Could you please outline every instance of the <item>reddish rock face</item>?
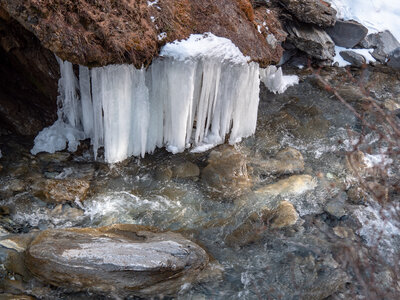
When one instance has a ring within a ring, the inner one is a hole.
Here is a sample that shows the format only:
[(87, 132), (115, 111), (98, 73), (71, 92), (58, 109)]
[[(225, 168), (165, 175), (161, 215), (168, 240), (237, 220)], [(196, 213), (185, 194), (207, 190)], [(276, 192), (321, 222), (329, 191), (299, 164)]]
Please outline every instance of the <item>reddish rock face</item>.
[[(34, 33), (44, 47), (51, 50), (64, 60), (68, 60), (76, 64), (91, 66), (96, 66), (119, 63), (131, 63), (138, 67), (149, 65), (154, 57), (158, 55), (160, 47), (166, 43), (179, 39), (187, 38), (190, 34), (197, 33), (211, 32), (218, 36), (229, 38), (238, 46), (243, 53), (262, 65), (266, 65), (279, 61), (282, 51), (281, 47), (268, 43), (266, 38), (269, 33), (274, 33), (275, 28), (270, 28), (271, 32), (260, 32), (256, 29), (260, 19), (267, 18), (269, 23), (273, 23), (274, 15), (268, 16), (265, 9), (255, 14), (249, 0), (161, 0), (155, 1), (139, 0), (131, 1), (91, 0), (4, 0), (0, 4), (8, 13), (28, 30)], [(282, 37), (276, 36), (278, 41)]]

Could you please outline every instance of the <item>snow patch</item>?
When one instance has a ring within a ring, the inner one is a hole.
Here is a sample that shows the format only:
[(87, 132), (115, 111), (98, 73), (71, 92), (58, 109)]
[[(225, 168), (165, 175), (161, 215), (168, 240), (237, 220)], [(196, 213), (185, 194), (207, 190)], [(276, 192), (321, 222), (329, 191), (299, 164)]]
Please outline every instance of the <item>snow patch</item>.
[(329, 0), (338, 13), (337, 16), (346, 20), (353, 20), (357, 21), (365, 26), (369, 29), (369, 33), (380, 32), (380, 31), (389, 30), (400, 42), (400, 1), (380, 0)]
[(354, 49), (335, 46), (335, 55), (333, 64), (334, 63), (338, 62), (339, 66), (340, 67), (344, 67), (352, 64), (344, 60), (340, 54), (341, 51), (349, 50), (362, 55), (366, 60), (366, 64), (377, 61), (372, 57), (371, 53), (375, 50), (373, 49)]
[(269, 66), (264, 69), (260, 69), (260, 74), (261, 80), (270, 91), (276, 94), (277, 93), (281, 94), (289, 87), (298, 84), (299, 80), (298, 76), (294, 75), (283, 75), (282, 69), (274, 66)]
[(167, 33), (163, 32), (158, 35), (158, 40), (160, 41), (166, 38), (167, 37)]
[(225, 62), (229, 62), (235, 64), (245, 64), (250, 61), (250, 57), (243, 55), (237, 46), (234, 45), (229, 39), (215, 36), (211, 33), (207, 33), (203, 34), (193, 34), (187, 39), (166, 44), (162, 49), (160, 53), (160, 56), (170, 57), (176, 60), (181, 61), (204, 59), (216, 59)]

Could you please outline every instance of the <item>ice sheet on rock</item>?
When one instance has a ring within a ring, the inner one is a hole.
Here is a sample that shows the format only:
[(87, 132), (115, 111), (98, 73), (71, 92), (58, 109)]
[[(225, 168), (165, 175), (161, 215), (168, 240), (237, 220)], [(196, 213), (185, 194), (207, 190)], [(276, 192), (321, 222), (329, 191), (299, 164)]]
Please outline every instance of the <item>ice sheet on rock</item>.
[(342, 18), (346, 20), (354, 20), (359, 22), (368, 28), (370, 33), (388, 30), (400, 41), (400, 1), (380, 0), (329, 0), (334, 8), (338, 11), (338, 18)]
[(274, 66), (269, 66), (264, 69), (260, 69), (260, 74), (261, 80), (270, 91), (276, 94), (277, 93), (281, 94), (289, 87), (299, 83), (299, 78), (295, 75), (283, 75), (282, 69)]

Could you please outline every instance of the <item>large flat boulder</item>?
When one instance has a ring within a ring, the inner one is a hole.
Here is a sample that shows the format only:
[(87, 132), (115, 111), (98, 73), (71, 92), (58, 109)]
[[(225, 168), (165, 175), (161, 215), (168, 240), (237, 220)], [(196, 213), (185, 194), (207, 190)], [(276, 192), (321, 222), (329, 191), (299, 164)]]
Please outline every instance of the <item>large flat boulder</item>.
[[(253, 60), (266, 65), (272, 62), (279, 62), (282, 51), (280, 47), (272, 47), (266, 40), (268, 33), (259, 33), (253, 9), (250, 0), (201, 0), (197, 1), (181, 0), (171, 0), (149, 1), (145, 0), (127, 1), (93, 0), (80, 1), (70, 0), (61, 1), (55, 0), (5, 0), (0, 2), (0, 6), (13, 18), (38, 37), (44, 47), (49, 49), (55, 53), (61, 58), (76, 64), (95, 66), (122, 63), (131, 63), (138, 67), (149, 65), (154, 57), (158, 55), (161, 46), (168, 42), (187, 38), (191, 34), (211, 32), (217, 36), (229, 38), (245, 55), (250, 56)], [(267, 13), (264, 9), (264, 18), (267, 19)]]
[(208, 265), (209, 259), (205, 251), (200, 247), (179, 234), (170, 232), (156, 233), (142, 226), (130, 225), (125, 224), (98, 228), (86, 228), (56, 229), (43, 231), (33, 240), (26, 252), (26, 264), (31, 273), (43, 282), (77, 291), (91, 291), (103, 293), (115, 293), (121, 296), (129, 294), (142, 296), (157, 295), (172, 295), (178, 292), (183, 284), (194, 282), (202, 271)]

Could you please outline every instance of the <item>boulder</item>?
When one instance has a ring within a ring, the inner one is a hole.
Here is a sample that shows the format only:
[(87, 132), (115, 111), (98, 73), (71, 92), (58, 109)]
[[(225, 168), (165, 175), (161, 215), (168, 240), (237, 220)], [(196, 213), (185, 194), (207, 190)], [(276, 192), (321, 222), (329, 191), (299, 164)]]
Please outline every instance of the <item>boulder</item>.
[(354, 66), (359, 67), (363, 66), (366, 62), (366, 60), (364, 56), (360, 54), (350, 50), (346, 50), (344, 51), (340, 51), (340, 56), (345, 60), (350, 63)]
[(333, 61), (333, 58), (335, 55), (334, 43), (330, 37), (325, 31), (321, 29), (311, 25), (295, 23), (292, 22), (287, 24), (287, 30), (289, 34), (288, 39), (293, 44), (299, 49), (307, 54), (312, 57), (321, 60), (326, 60)]
[(279, 2), (294, 16), (300, 21), (306, 23), (311, 23), (323, 27), (333, 26), (336, 21), (336, 10), (330, 6), (329, 2), (318, 0), (280, 0)]
[(172, 295), (176, 294), (184, 284), (194, 282), (202, 271), (208, 265), (209, 259), (205, 251), (200, 247), (179, 234), (170, 232), (158, 233), (142, 226), (124, 224), (98, 228), (78, 228), (47, 230), (40, 233), (32, 242), (26, 252), (26, 265), (35, 277), (46, 283), (76, 291), (92, 291), (106, 294), (113, 293), (120, 296), (131, 295), (143, 296)]
[(252, 184), (251, 180), (248, 174), (246, 157), (232, 146), (222, 145), (211, 152), (207, 161), (207, 165), (201, 172), (201, 181), (210, 188), (211, 192), (223, 197), (231, 197), (238, 196), (244, 193)]
[[(217, 2), (212, 0), (193, 1), (177, 0), (149, 1), (145, 0), (129, 1), (80, 1), (68, 0), (64, 1), (50, 0), (35, 1), (31, 0), (6, 0), (0, 2), (0, 7), (37, 37), (45, 48), (49, 49), (63, 59), (73, 63), (89, 66), (101, 66), (109, 64), (126, 63), (133, 64), (139, 68), (150, 64), (153, 58), (157, 56), (161, 47), (166, 43), (187, 38), (191, 34), (210, 32), (218, 36), (230, 39), (246, 55), (250, 56), (253, 60), (267, 65), (273, 61), (278, 62), (282, 51), (280, 47), (274, 49), (266, 42), (266, 35), (260, 34), (257, 30), (253, 8), (249, 0), (221, 0)], [(263, 13), (265, 18), (267, 13), (264, 8)]]
[(348, 48), (352, 48), (362, 41), (366, 36), (368, 32), (367, 28), (361, 24), (355, 21), (351, 20), (347, 21), (341, 20), (337, 20), (334, 26), (325, 29), (336, 45), (342, 47)]
[(47, 202), (52, 203), (58, 203), (73, 202), (77, 200), (81, 201), (85, 200), (89, 190), (90, 185), (89, 181), (81, 179), (74, 179), (47, 179), (35, 185), (34, 186), (34, 194), (38, 196)]
[(391, 67), (396, 69), (400, 69), (400, 47), (397, 48), (389, 53), (387, 65)]
[(375, 59), (383, 63), (384, 63), (391, 52), (400, 47), (400, 43), (397, 40), (391, 33), (390, 31), (386, 30), (378, 33), (368, 34), (364, 40), (360, 42), (360, 46), (364, 48), (374, 48), (372, 55)]

